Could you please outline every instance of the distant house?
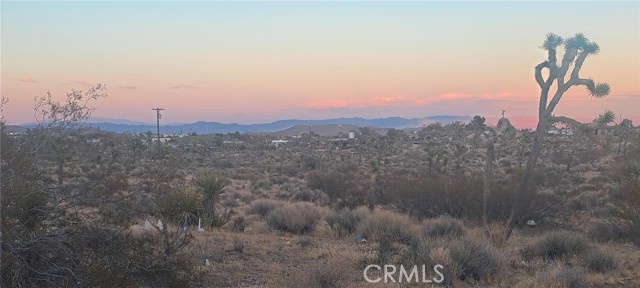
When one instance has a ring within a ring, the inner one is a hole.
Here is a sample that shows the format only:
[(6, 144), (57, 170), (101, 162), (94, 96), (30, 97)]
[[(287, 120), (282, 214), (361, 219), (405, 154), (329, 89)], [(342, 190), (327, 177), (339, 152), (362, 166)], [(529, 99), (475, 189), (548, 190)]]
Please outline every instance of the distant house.
[(160, 141), (160, 143), (166, 143), (172, 140), (171, 139), (170, 137), (164, 137), (156, 138), (158, 137), (153, 137), (152, 140), (152, 142), (155, 142)]
[(276, 147), (274, 148), (278, 148), (281, 145), (285, 144), (289, 142), (288, 140), (284, 140), (279, 139), (275, 140), (272, 140), (271, 142), (271, 146)]
[(561, 133), (559, 129), (551, 129), (547, 131), (547, 134), (550, 135), (560, 135)]
[(356, 139), (354, 138), (335, 138), (333, 139), (329, 139), (328, 142), (333, 144), (337, 148), (350, 148), (356, 145), (355, 144)]
[(614, 126), (607, 126), (599, 124), (595, 122), (593, 122), (586, 125), (594, 131), (594, 134), (599, 135), (611, 134), (615, 131)]
[(565, 135), (570, 136), (574, 134), (574, 133), (571, 127), (565, 127), (560, 130), (562, 135)]
[(231, 145), (233, 144), (237, 145), (244, 144), (244, 141), (240, 140), (227, 140), (223, 141), (223, 144), (227, 145)]

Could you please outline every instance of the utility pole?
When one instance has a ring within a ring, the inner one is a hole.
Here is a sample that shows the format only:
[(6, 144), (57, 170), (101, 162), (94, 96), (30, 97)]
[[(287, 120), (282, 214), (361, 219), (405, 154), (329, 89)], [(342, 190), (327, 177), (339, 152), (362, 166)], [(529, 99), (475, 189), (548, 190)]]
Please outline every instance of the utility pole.
[(160, 134), (159, 121), (161, 116), (160, 113), (161, 110), (166, 110), (162, 108), (155, 108), (151, 110), (155, 110), (157, 114), (157, 134), (158, 146), (160, 143)]

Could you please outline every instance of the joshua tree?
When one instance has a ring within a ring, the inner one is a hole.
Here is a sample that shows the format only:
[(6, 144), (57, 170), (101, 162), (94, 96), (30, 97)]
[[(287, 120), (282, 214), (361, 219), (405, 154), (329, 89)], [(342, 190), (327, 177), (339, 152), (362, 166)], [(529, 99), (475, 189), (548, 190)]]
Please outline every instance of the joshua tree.
[(598, 118), (594, 119), (594, 122), (598, 124), (599, 125), (606, 126), (611, 123), (614, 122), (616, 115), (613, 111), (609, 110), (605, 110), (605, 112), (599, 115)]
[[(596, 83), (592, 79), (579, 77), (579, 73), (586, 58), (599, 52), (599, 45), (590, 41), (581, 32), (570, 38), (566, 39), (552, 33), (548, 33), (542, 47), (548, 53), (547, 59), (535, 67), (535, 79), (541, 90), (539, 100), (539, 120), (535, 131), (533, 147), (528, 159), (524, 173), (514, 189), (514, 199), (511, 214), (505, 228), (505, 240), (510, 237), (513, 227), (519, 220), (530, 179), (534, 171), (537, 160), (543, 147), (544, 138), (547, 131), (552, 113), (565, 93), (572, 87), (581, 85), (586, 87), (592, 97), (601, 98), (609, 95), (610, 87), (605, 83)], [(559, 45), (564, 45), (564, 54), (560, 63), (557, 62), (556, 49)], [(542, 72), (545, 69), (549, 71), (546, 80)], [(549, 100), (551, 89), (555, 86), (556, 89)]]
[(481, 134), (485, 129), (487, 126), (485, 123), (485, 118), (478, 115), (475, 115), (472, 120), (467, 126), (469, 128), (473, 130), (474, 131), (473, 144), (474, 149), (478, 148), (478, 146), (480, 146), (481, 139), (480, 138)]
[[(598, 118), (594, 119), (594, 123), (599, 127), (595, 130), (601, 129), (605, 132), (607, 128), (608, 124), (613, 123), (615, 119), (616, 115), (613, 111), (609, 110), (605, 110), (605, 112), (599, 115)], [(607, 143), (607, 138), (606, 133), (603, 133), (605, 136), (603, 139), (602, 144), (602, 148), (606, 148), (605, 147)]]
[(470, 128), (474, 130), (481, 130), (485, 128), (486, 126), (485, 122), (486, 120), (485, 118), (478, 115), (475, 115), (469, 125), (469, 129)]
[[(633, 127), (632, 121), (628, 119), (625, 119), (621, 121), (621, 122), (618, 126), (620, 141), (617, 150), (616, 155), (619, 155), (621, 151), (623, 152), (623, 156), (626, 156), (626, 149), (627, 143), (631, 130)], [(622, 151), (621, 149), (622, 146)]]
[(465, 153), (468, 151), (467, 146), (460, 142), (458, 142), (454, 144), (453, 148), (453, 152), (456, 160), (455, 167), (456, 170), (460, 169), (461, 162), (463, 161)]

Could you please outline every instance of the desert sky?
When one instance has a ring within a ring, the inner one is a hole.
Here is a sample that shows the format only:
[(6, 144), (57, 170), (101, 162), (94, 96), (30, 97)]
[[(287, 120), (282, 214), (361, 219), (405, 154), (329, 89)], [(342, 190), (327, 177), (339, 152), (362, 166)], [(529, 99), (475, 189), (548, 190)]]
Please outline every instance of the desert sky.
[(584, 87), (574, 87), (564, 97), (554, 114), (590, 121), (607, 108), (640, 125), (640, 2), (316, 2), (3, 2), (0, 6), (1, 22), (1, 94), (10, 100), (3, 113), (8, 124), (33, 123), (33, 98), (49, 91), (59, 100), (71, 89), (85, 90), (97, 83), (106, 83), (109, 96), (94, 104), (96, 117), (151, 122), (155, 121), (154, 107), (164, 107), (163, 123), (185, 123), (199, 121), (254, 123), (285, 119), (316, 119), (340, 117), (423, 117), (433, 115), (480, 115), (496, 120), (504, 109), (516, 126), (529, 127), (535, 124), (539, 89), (534, 79), (534, 66), (546, 59), (546, 53), (540, 47), (547, 33), (552, 32), (568, 38), (579, 31), (600, 45), (600, 54), (587, 58), (580, 77), (610, 83), (612, 93), (605, 99), (592, 99)]

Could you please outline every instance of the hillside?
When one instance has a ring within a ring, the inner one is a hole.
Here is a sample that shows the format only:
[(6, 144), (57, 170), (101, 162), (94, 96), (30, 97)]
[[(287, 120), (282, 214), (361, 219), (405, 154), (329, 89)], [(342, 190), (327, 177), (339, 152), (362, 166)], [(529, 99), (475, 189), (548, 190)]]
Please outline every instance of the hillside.
[[(297, 126), (305, 126), (308, 132), (308, 125), (316, 126), (321, 125), (350, 125), (358, 127), (366, 127), (370, 126), (384, 128), (403, 128), (420, 127), (430, 123), (439, 122), (444, 124), (456, 121), (467, 122), (471, 120), (471, 116), (461, 116), (439, 115), (420, 118), (410, 118), (394, 117), (367, 119), (358, 117), (346, 118), (339, 118), (315, 120), (302, 120), (298, 119), (280, 120), (268, 123), (250, 124), (226, 123), (200, 121), (188, 124), (161, 125), (161, 133), (169, 133), (174, 134), (194, 132), (200, 134), (225, 133), (231, 133), (238, 132), (242, 133), (255, 132), (277, 132)], [(123, 120), (118, 121), (86, 123), (87, 125), (105, 131), (121, 133), (143, 133), (149, 131), (153, 132), (156, 131), (156, 126), (151, 124), (139, 124), (134, 122)], [(26, 124), (21, 127), (31, 128), (35, 126), (34, 124)]]

